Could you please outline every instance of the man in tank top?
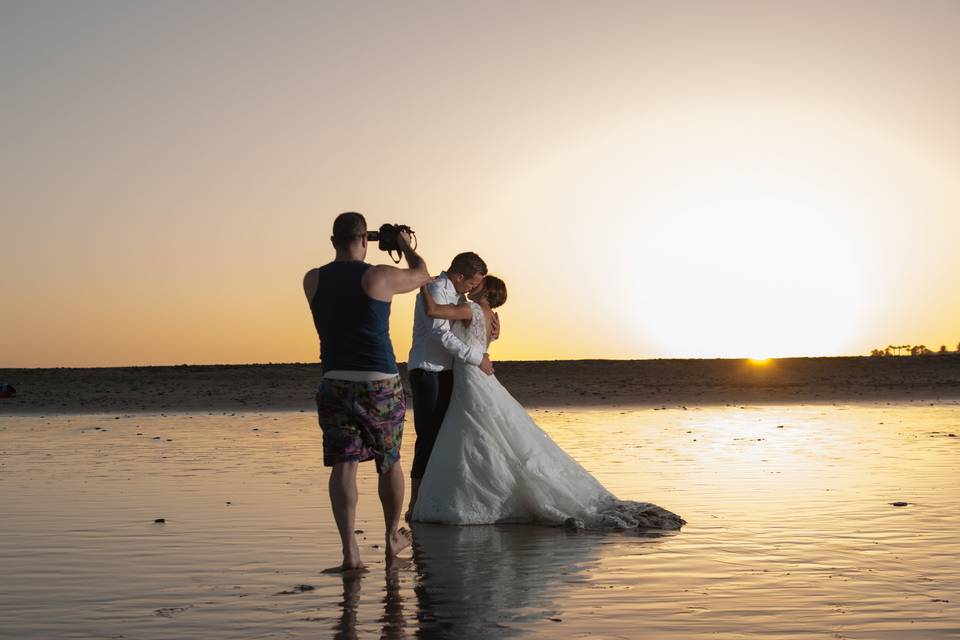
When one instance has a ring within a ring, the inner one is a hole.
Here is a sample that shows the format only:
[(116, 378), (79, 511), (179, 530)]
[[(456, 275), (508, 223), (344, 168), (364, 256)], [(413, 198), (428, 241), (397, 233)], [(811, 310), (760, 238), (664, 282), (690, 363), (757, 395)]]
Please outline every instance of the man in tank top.
[(399, 459), (405, 411), (405, 399), (389, 334), (390, 306), (394, 295), (414, 291), (431, 279), (424, 261), (411, 249), (409, 235), (401, 233), (397, 242), (409, 268), (364, 263), (368, 246), (366, 221), (360, 213), (348, 212), (339, 215), (334, 222), (331, 240), (336, 253), (333, 262), (307, 272), (303, 284), (320, 342), (321, 361), (324, 374), (316, 395), (319, 423), (323, 433), (324, 465), (332, 467), (329, 486), (331, 504), (343, 547), (343, 563), (332, 571), (351, 571), (363, 569), (355, 533), (357, 494), (356, 474), (359, 462), (374, 459), (379, 477), (379, 493), (386, 525), (386, 555), (392, 557), (411, 544), (410, 532), (400, 526), (404, 494), (404, 478)]

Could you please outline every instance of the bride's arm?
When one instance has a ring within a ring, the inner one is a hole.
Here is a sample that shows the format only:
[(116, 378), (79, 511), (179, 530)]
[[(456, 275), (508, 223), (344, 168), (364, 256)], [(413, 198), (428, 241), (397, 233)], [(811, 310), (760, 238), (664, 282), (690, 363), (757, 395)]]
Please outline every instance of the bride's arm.
[(421, 286), (421, 295), (426, 315), (432, 318), (451, 320), (470, 320), (472, 316), (470, 305), (466, 303), (456, 305), (452, 304), (437, 304), (432, 297), (427, 286)]

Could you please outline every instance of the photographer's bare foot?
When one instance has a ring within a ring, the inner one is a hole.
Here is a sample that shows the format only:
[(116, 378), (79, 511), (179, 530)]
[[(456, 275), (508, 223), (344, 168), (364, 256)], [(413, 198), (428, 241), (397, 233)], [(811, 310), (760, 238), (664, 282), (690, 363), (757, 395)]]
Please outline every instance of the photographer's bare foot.
[(369, 571), (363, 563), (347, 565), (346, 563), (340, 565), (322, 570), (322, 573), (327, 574), (342, 574), (347, 576), (354, 575), (360, 575)]
[(402, 551), (412, 545), (412, 535), (410, 531), (404, 527), (401, 527), (387, 537), (386, 544), (386, 555), (389, 557), (396, 557)]
[(360, 557), (359, 550), (356, 546), (355, 538), (350, 545), (350, 552), (344, 554), (343, 562), (340, 565), (323, 570), (323, 573), (331, 574), (338, 573), (346, 575), (363, 573), (368, 572)]

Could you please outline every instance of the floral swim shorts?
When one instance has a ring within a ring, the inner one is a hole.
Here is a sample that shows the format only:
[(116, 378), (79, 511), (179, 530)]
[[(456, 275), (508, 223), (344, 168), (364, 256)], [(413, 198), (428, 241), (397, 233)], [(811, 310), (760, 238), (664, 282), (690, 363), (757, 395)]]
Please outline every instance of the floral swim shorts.
[(401, 379), (397, 376), (389, 379), (361, 382), (323, 378), (316, 395), (319, 425), (323, 433), (324, 466), (332, 466), (342, 462), (374, 460), (378, 473), (387, 472), (399, 459), (405, 413), (405, 398)]

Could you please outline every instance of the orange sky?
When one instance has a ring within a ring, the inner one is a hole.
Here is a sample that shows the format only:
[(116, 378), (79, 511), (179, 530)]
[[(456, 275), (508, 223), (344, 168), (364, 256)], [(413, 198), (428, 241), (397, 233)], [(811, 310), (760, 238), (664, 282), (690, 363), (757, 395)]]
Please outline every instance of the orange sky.
[[(361, 210), (372, 224), (406, 222), (415, 228), (431, 271), (439, 272), (459, 250), (476, 250), (511, 290), (494, 359), (721, 357), (858, 354), (893, 342), (955, 347), (960, 339), (960, 298), (954, 291), (960, 270), (960, 119), (960, 5), (954, 2), (763, 3), (548, 2), (460, 4), (422, 3), (104, 3), (78, 5), (16, 2), (0, 6), (0, 135), (7, 153), (0, 155), (0, 367), (315, 361), (319, 350), (300, 285), (304, 270), (330, 260), (329, 225), (341, 210)], [(408, 357), (413, 298), (395, 301), (391, 328), (398, 359)]]

